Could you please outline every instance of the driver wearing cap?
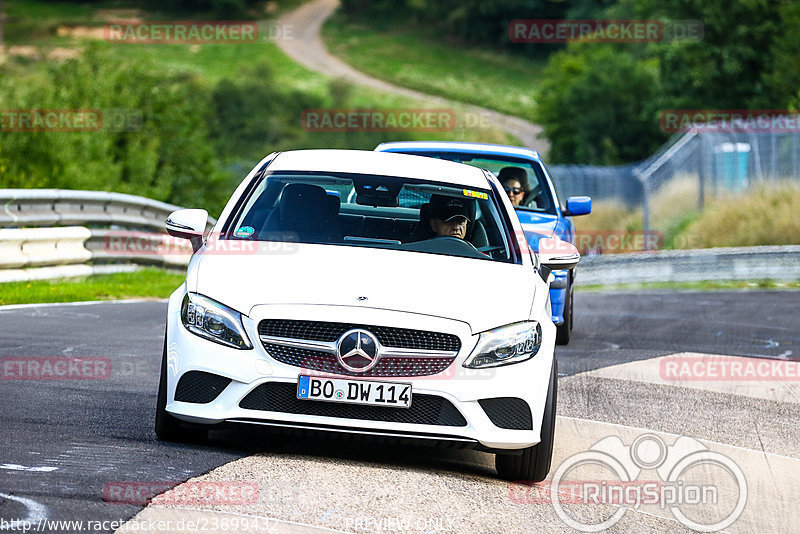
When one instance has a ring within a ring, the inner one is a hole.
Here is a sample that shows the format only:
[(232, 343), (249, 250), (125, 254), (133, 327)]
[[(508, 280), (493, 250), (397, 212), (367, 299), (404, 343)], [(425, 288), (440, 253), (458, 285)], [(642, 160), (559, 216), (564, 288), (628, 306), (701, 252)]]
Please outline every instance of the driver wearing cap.
[(431, 229), (436, 236), (449, 237), (455, 237), (461, 239), (465, 239), (467, 232), (467, 228), (470, 221), (469, 217), (470, 213), (469, 199), (463, 198), (451, 197), (440, 195), (432, 195), (430, 201), (430, 225)]

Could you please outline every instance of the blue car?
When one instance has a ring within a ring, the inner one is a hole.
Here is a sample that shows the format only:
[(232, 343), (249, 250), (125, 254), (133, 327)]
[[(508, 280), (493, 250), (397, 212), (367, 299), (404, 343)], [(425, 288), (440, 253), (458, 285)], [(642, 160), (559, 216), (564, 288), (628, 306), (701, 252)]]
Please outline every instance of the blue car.
[[(571, 217), (591, 213), (591, 198), (582, 196), (568, 198), (564, 207), (560, 204), (551, 179), (538, 153), (530, 149), (518, 147), (488, 144), (456, 142), (392, 142), (380, 144), (375, 151), (400, 153), (432, 157), (454, 161), (486, 169), (498, 176), (505, 185), (506, 177), (519, 180), (522, 191), (512, 188), (506, 188), (510, 195), (518, 194), (522, 197), (515, 209), (524, 229), (528, 243), (537, 252), (539, 239), (543, 237), (556, 237), (575, 244), (575, 228)], [(552, 319), (557, 327), (557, 343), (563, 345), (569, 343), (573, 322), (573, 290), (576, 270), (553, 271), (550, 286)]]

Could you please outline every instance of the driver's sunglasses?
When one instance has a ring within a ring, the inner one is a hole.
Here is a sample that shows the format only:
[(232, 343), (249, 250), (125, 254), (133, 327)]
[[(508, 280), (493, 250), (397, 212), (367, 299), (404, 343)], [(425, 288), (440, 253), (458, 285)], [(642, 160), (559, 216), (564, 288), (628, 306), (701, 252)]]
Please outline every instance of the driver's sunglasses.
[(504, 187), (504, 189), (507, 193), (511, 192), (515, 194), (519, 194), (523, 192), (523, 189), (519, 187)]

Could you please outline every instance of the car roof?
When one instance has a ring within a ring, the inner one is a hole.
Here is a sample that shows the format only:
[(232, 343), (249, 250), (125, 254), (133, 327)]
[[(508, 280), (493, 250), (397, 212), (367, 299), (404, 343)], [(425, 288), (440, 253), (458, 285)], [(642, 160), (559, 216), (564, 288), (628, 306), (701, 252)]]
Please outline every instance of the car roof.
[(394, 142), (382, 143), (373, 150), (383, 152), (389, 152), (409, 150), (429, 152), (455, 152), (488, 155), (501, 155), (515, 157), (531, 158), (541, 163), (541, 158), (537, 151), (528, 148), (505, 145), (482, 143), (456, 142), (428, 141), (402, 141), (398, 142)]
[(405, 177), (449, 183), (464, 186), (484, 189), (488, 188), (488, 181), (482, 170), (463, 164), (420, 156), (360, 150), (312, 149), (280, 152), (267, 168), (271, 171), (301, 171), (350, 173)]

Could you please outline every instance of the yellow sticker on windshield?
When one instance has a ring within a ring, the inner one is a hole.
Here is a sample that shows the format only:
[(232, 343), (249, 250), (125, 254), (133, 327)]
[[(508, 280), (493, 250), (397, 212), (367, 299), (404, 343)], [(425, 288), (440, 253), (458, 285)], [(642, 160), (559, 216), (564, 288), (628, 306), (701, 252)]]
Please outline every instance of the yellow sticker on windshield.
[(483, 192), (473, 191), (472, 190), (464, 189), (463, 192), (464, 196), (481, 199), (488, 199), (488, 194)]

